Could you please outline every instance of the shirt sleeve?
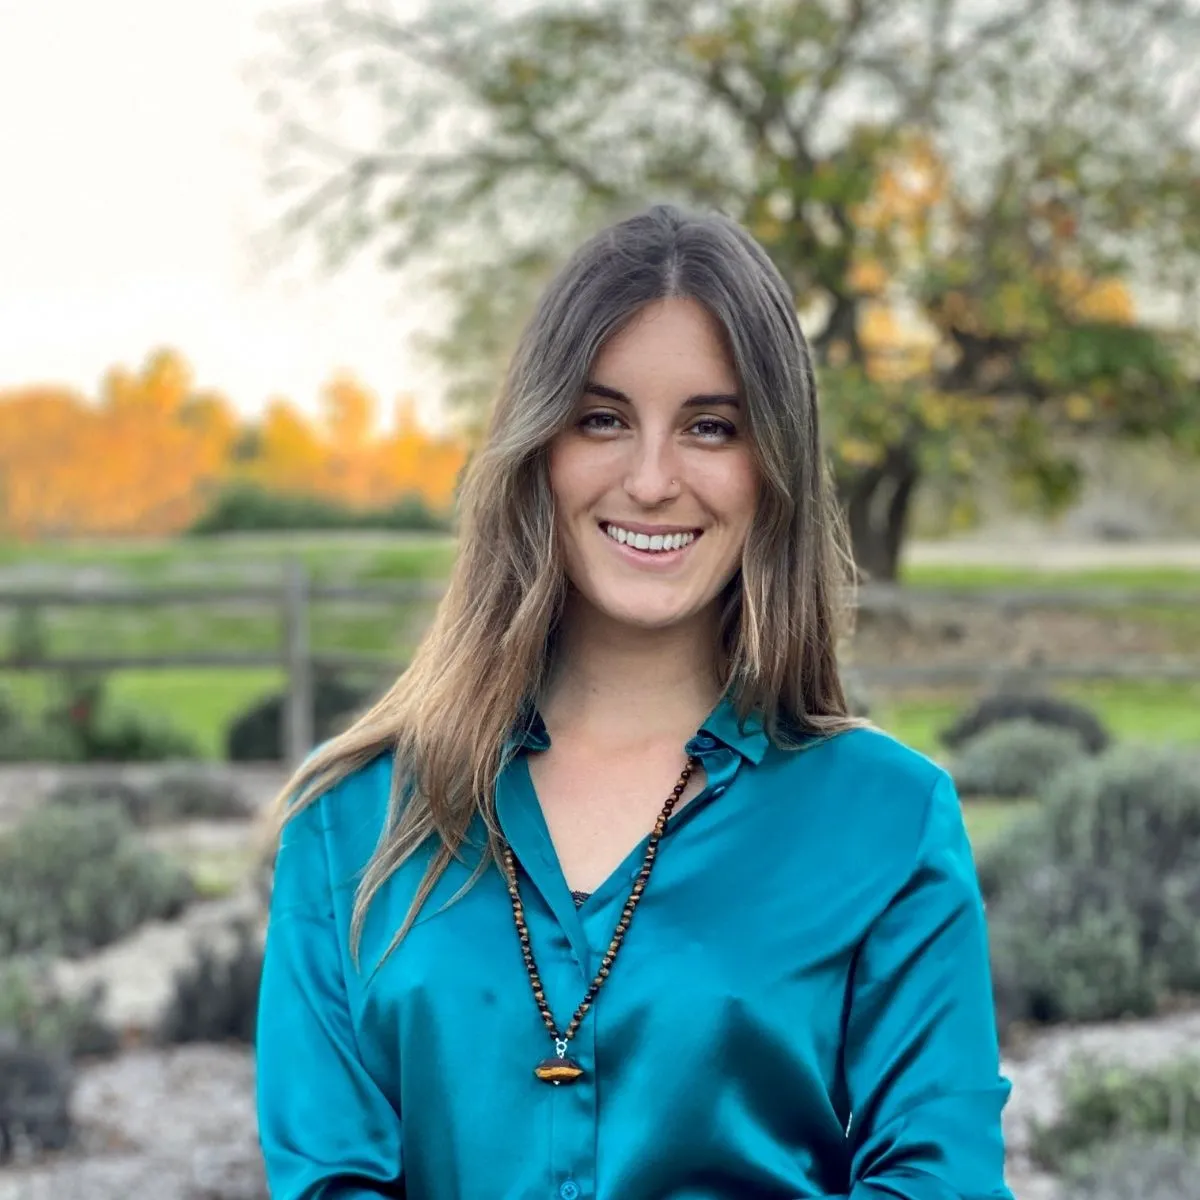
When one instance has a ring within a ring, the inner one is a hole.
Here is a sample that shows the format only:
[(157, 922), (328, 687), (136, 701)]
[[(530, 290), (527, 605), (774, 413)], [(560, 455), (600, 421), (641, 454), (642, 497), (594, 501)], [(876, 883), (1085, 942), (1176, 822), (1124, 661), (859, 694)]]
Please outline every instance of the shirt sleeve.
[(285, 826), (278, 851), (268, 921), (256, 1032), (258, 1133), (272, 1200), (361, 1200), (403, 1196), (400, 1117), (360, 1059), (346, 993), (343, 949), (334, 913), (327, 849), (318, 800), (291, 818)]
[(844, 1047), (846, 1077), (852, 1111), (848, 1140), (851, 1154), (851, 1189), (847, 1197), (829, 1196), (822, 1200), (1013, 1200), (1004, 1178), (1004, 1149), (1001, 1115), (1012, 1085), (1001, 1075), (984, 908), (958, 797), (948, 775), (941, 773), (933, 790), (913, 872), (862, 943), (854, 972)]

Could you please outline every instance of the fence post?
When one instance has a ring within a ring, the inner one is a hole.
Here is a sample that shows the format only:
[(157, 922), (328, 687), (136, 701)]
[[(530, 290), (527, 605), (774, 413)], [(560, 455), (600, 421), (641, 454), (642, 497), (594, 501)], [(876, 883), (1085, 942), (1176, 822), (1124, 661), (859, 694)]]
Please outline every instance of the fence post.
[(283, 729), (283, 755), (289, 768), (295, 768), (312, 748), (314, 741), (314, 694), (309, 622), (309, 576), (302, 562), (293, 559), (287, 563), (284, 597), (285, 664), (287, 675), (287, 687)]

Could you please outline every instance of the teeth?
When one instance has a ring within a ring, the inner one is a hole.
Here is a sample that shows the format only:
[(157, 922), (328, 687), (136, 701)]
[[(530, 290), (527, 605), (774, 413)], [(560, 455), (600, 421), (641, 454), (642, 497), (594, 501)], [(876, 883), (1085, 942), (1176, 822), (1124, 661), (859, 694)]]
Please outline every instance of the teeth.
[(668, 534), (649, 535), (642, 533), (633, 533), (615, 525), (609, 524), (604, 527), (607, 535), (622, 544), (651, 553), (678, 550), (694, 541), (696, 535), (689, 531), (681, 531)]

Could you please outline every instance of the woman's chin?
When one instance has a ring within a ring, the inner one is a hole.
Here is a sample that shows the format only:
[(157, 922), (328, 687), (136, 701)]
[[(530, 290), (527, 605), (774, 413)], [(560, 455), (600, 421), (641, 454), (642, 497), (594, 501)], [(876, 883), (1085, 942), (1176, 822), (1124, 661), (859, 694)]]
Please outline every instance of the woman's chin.
[(648, 598), (645, 603), (633, 603), (630, 596), (603, 598), (596, 606), (603, 615), (614, 624), (642, 630), (661, 630), (678, 626), (694, 619), (697, 615), (695, 605), (677, 602), (655, 603)]

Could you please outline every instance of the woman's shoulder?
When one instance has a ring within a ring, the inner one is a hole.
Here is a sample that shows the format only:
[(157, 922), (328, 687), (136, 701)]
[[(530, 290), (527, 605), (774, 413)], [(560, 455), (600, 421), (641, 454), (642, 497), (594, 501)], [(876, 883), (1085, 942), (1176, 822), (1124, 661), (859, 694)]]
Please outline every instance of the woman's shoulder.
[(953, 786), (945, 769), (921, 752), (875, 726), (865, 725), (809, 741), (798, 750), (782, 751), (771, 757), (797, 792), (829, 802), (821, 807), (859, 825), (874, 826), (883, 832), (919, 827), (939, 794), (953, 795)]
[(826, 772), (849, 775), (859, 782), (880, 781), (894, 788), (926, 794), (940, 780), (947, 777), (946, 771), (928, 756), (874, 725), (864, 724), (827, 737), (815, 739), (804, 748), (797, 761), (805, 768), (819, 767)]

